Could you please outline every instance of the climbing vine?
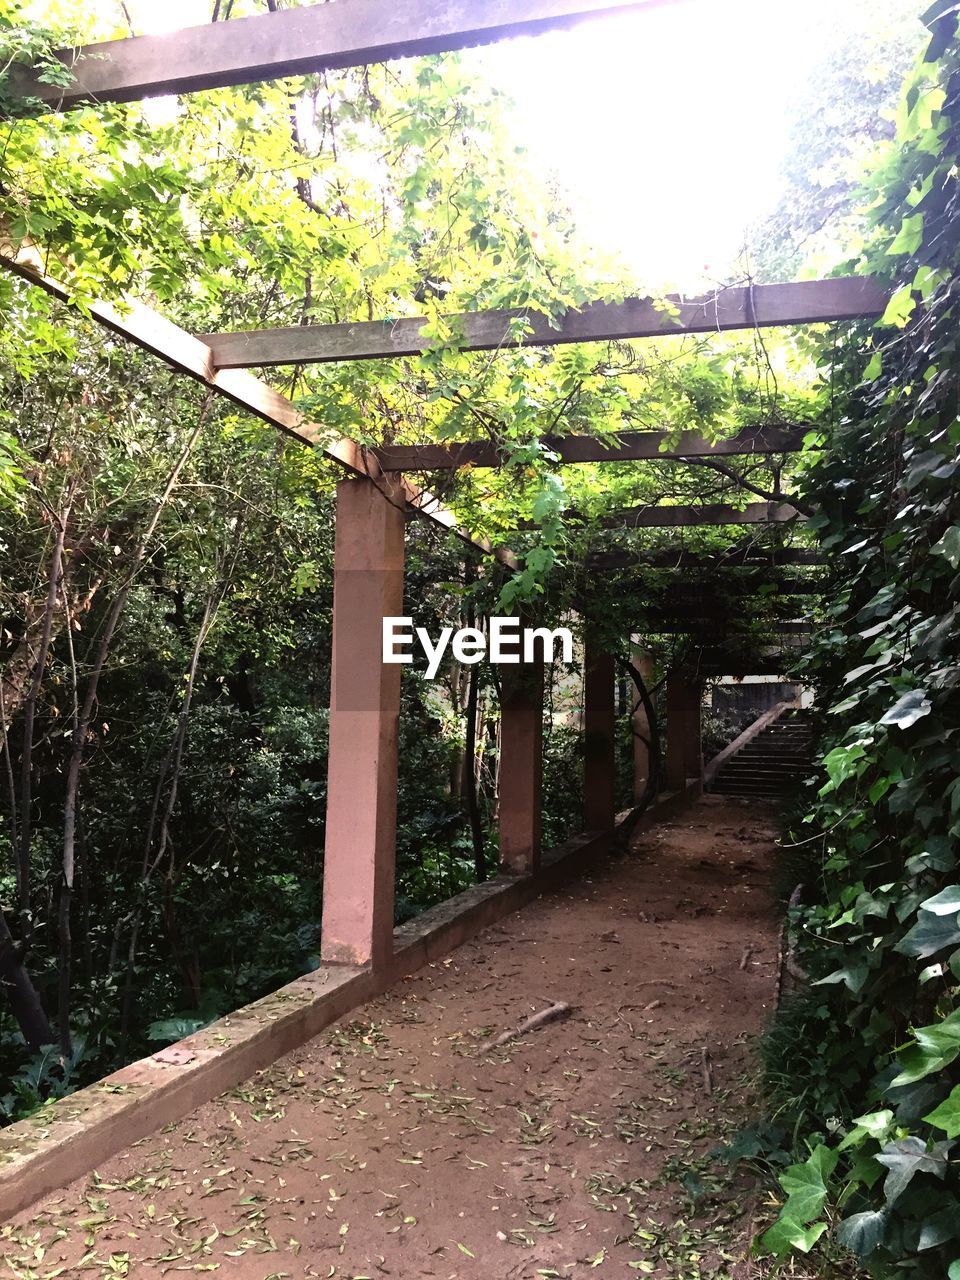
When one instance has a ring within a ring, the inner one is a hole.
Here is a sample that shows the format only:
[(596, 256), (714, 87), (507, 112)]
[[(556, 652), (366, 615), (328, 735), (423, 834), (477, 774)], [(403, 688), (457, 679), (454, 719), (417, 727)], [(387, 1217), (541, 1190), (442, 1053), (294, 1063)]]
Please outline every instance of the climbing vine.
[(829, 1230), (877, 1276), (960, 1277), (960, 783), (960, 421), (957, 414), (960, 385), (960, 52), (956, 3), (940, 3), (925, 16), (933, 36), (900, 106), (897, 140), (871, 186), (873, 231), (859, 266), (889, 282), (893, 297), (879, 328), (856, 331), (824, 356), (834, 383), (834, 412), (816, 463), (807, 476), (806, 495), (819, 509), (813, 524), (836, 569), (836, 595), (806, 674), (818, 685), (824, 766), (789, 851), (804, 883), (800, 905), (791, 911), (796, 956), (811, 985), (784, 1008), (771, 1065), (777, 1103), (798, 1134), (801, 1159), (780, 1176), (786, 1203), (761, 1243), (776, 1254), (809, 1250)]

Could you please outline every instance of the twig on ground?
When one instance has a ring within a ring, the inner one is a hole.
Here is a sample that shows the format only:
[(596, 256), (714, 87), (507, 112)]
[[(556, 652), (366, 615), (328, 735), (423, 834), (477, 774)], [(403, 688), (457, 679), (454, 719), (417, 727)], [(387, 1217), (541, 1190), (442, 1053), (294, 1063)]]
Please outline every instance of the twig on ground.
[(707, 1095), (711, 1095), (713, 1091), (713, 1077), (709, 1051), (706, 1045), (702, 1049), (701, 1059), (703, 1076), (704, 1090)]
[(565, 1002), (555, 1002), (555, 1003), (525, 1019), (515, 1027), (504, 1032), (493, 1040), (483, 1045), (480, 1050), (481, 1056), (508, 1043), (516, 1038), (550, 1023), (567, 1017), (572, 1011), (571, 1006)]

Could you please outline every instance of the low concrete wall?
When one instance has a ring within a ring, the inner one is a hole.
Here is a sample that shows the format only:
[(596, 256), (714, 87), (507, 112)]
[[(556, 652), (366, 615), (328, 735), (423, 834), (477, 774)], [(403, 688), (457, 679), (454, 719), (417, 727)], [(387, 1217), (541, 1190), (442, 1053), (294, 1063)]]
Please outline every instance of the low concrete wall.
[[(394, 930), (394, 960), (384, 972), (327, 964), (146, 1059), (132, 1063), (101, 1081), (49, 1105), (29, 1119), (0, 1130), (0, 1222), (94, 1168), (109, 1157), (236, 1085), (321, 1032), (325, 1027), (427, 963), (441, 957), (490, 924), (515, 911), (565, 879), (594, 864), (609, 845), (615, 830), (581, 834), (545, 854), (538, 877), (502, 877), (473, 887)], [(638, 831), (672, 818), (700, 795), (699, 783), (693, 783), (684, 791), (663, 795), (644, 817)]]

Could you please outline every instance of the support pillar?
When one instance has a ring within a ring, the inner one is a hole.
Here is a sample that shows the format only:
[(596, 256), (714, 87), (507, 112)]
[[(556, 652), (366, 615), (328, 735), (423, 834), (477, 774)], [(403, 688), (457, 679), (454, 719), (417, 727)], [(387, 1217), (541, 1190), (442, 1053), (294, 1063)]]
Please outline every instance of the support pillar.
[(668, 672), (666, 683), (667, 736), (665, 757), (664, 780), (667, 789), (673, 791), (683, 789), (686, 781), (686, 751), (687, 735), (686, 724), (688, 701), (685, 673), (678, 669)]
[(539, 870), (541, 850), (543, 688), (544, 668), (542, 663), (502, 666), (498, 816), (500, 843), (500, 870), (507, 875), (531, 875)]
[(703, 771), (702, 744), (702, 712), (703, 684), (697, 678), (690, 678), (686, 683), (687, 704), (684, 727), (685, 732), (684, 753), (686, 778), (701, 778)]
[(665, 780), (669, 790), (678, 790), (684, 788), (688, 778), (702, 776), (701, 721), (702, 685), (690, 670), (678, 669), (669, 673), (667, 679), (667, 738)]
[(615, 815), (615, 666), (613, 656), (602, 650), (588, 631), (585, 642), (584, 675), (584, 826), (587, 831), (607, 830), (613, 826)]
[(355, 479), (338, 482), (334, 570), (333, 650), (329, 734), (328, 781), (321, 945), (321, 959), (327, 963), (386, 965), (392, 954), (393, 935), (400, 667), (382, 662), (382, 619), (403, 613), (404, 503), (398, 486), (394, 502), (369, 479)]

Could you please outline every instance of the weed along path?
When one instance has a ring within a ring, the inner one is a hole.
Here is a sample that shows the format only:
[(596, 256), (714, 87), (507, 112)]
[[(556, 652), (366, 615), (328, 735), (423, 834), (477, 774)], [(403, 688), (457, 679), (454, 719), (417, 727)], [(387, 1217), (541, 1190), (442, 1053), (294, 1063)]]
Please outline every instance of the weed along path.
[[(311, 1277), (487, 1277), (491, 1279), (581, 1276), (746, 1277), (754, 1191), (748, 1182), (729, 1181), (709, 1153), (746, 1119), (753, 1075), (752, 1041), (771, 1008), (778, 942), (768, 886), (776, 816), (762, 806), (708, 796), (680, 820), (640, 835), (633, 850), (486, 931), (232, 1092), (105, 1163), (96, 1175), (53, 1196), (3, 1229), (2, 1250), (11, 1276), (158, 1276), (213, 1272), (253, 1280)], [(570, 1005), (570, 1012), (486, 1053), (484, 1042), (556, 1001)]]

